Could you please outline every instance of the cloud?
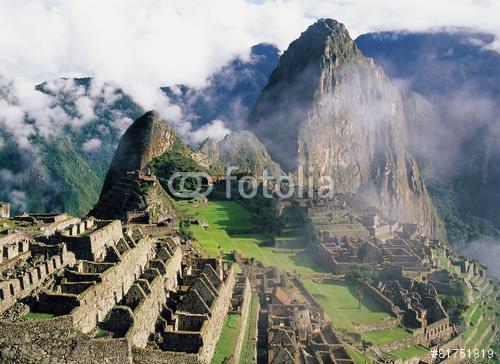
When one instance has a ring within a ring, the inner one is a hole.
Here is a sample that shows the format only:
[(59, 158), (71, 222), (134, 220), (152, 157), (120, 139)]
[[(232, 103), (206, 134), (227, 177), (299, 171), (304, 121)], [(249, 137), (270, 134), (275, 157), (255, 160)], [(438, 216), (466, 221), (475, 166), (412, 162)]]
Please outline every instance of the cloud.
[(386, 30), (398, 30), (421, 31), (444, 27), (468, 27), (500, 36), (500, 24), (497, 16), (500, 12), (500, 2), (485, 0), (442, 0), (438, 1), (426, 0), (415, 2), (391, 0), (354, 0), (350, 1), (340, 0), (325, 1), (321, 0), (302, 1), (307, 15), (313, 17), (332, 17), (344, 23), (350, 31), (351, 35), (356, 36), (368, 32)]
[(500, 265), (497, 263), (500, 259), (500, 245), (498, 239), (490, 238), (484, 238), (486, 239), (477, 240), (466, 244), (462, 243), (455, 246), (459, 254), (472, 257), (479, 260), (480, 262), (488, 267), (488, 274), (497, 278), (500, 279)]
[(25, 192), (17, 190), (13, 190), (10, 194), (9, 196), (9, 200), (16, 210), (25, 212), (27, 208), (28, 204), (28, 202), (27, 197)]
[(102, 144), (102, 142), (100, 139), (96, 138), (92, 138), (84, 142), (82, 146), (85, 151), (89, 153), (92, 152), (93, 152), (100, 148)]
[(204, 125), (198, 129), (192, 132), (190, 136), (190, 142), (194, 144), (198, 144), (202, 142), (206, 139), (209, 138), (213, 139), (218, 142), (231, 132), (228, 128), (226, 128), (223, 121), (219, 120), (214, 120), (209, 123)]
[[(365, 32), (383, 29), (396, 29), (421, 30), (445, 26), (468, 26), (500, 35), (500, 26), (496, 14), (500, 13), (500, 3), (486, 0), (424, 0), (414, 3), (391, 0), (350, 1), (340, 0), (276, 0), (260, 1), (226, 0), (199, 1), (195, 0), (171, 0), (166, 2), (123, 0), (77, 0), (73, 1), (53, 0), (0, 0), (0, 74), (7, 75), (18, 84), (30, 85), (62, 77), (89, 76), (94, 78), (95, 88), (89, 91), (90, 95), (80, 95), (75, 103), (77, 114), (71, 125), (76, 129), (94, 118), (92, 100), (98, 96), (111, 103), (116, 94), (114, 87), (102, 86), (108, 81), (130, 95), (145, 109), (156, 109), (184, 136), (191, 132), (189, 121), (184, 120), (180, 112), (158, 88), (178, 84), (201, 87), (212, 73), (236, 56), (248, 57), (249, 47), (260, 42), (274, 43), (282, 50), (317, 18), (332, 17), (346, 24), (353, 37)], [(45, 119), (48, 127), (58, 127), (68, 119), (60, 109), (50, 104), (46, 97), (27, 91), (20, 105), (28, 104), (39, 112), (34, 116), (40, 120)], [(3, 112), (19, 118), (21, 110), (10, 108)], [(494, 47), (500, 45), (498, 41), (487, 46)], [(48, 108), (48, 115), (42, 115), (42, 111)]]
[(95, 111), (99, 97), (105, 100), (110, 100), (109, 91), (105, 90), (93, 97), (86, 90), (84, 86), (78, 85), (71, 79), (62, 79), (48, 82), (43, 85), (46, 92), (39, 91), (28, 81), (19, 81), (8, 80), (0, 76), (0, 126), (4, 132), (13, 137), (12, 140), (22, 149), (32, 149), (31, 137), (38, 136), (45, 137), (65, 135), (67, 127), (75, 132), (79, 131), (81, 127), (96, 119)]

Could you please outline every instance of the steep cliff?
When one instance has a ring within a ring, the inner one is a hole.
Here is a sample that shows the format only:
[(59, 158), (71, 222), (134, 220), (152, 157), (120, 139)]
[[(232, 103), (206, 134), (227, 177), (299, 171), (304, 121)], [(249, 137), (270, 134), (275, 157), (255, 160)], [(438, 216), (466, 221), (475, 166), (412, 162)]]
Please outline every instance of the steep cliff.
[(406, 120), (402, 93), (390, 81), (381, 68), (375, 65), (372, 60), (364, 57), (351, 39), (344, 25), (330, 19), (320, 20), (311, 26), (285, 51), (249, 117), (249, 127), (263, 141), (273, 158), (289, 171), (303, 171), (304, 175), (313, 175), (317, 185), (322, 175), (331, 177), (335, 191), (369, 192), (379, 207), (388, 217), (410, 222), (420, 222), (427, 232), (442, 237), (441, 222), (433, 206), (415, 160), (408, 152)]
[(166, 153), (172, 146), (176, 138), (175, 134), (163, 120), (161, 120), (159, 114), (154, 111), (149, 111), (139, 118), (130, 126), (122, 137), (119, 143), (106, 177), (102, 191), (102, 195), (106, 192), (119, 180), (127, 175), (127, 172), (138, 170), (144, 170), (152, 160)]
[[(408, 119), (408, 125), (414, 136), (418, 134), (419, 144), (411, 150), (420, 163), (424, 159), (429, 167), (424, 170), (428, 189), (439, 212), (445, 221), (450, 242), (475, 241), (487, 236), (500, 237), (500, 192), (498, 188), (500, 181), (500, 125), (499, 121), (500, 109), (500, 55), (495, 49), (495, 35), (456, 27), (425, 32), (379, 32), (362, 35), (355, 42), (364, 54), (373, 58), (391, 78), (404, 80), (405, 87), (424, 96), (437, 112), (437, 118)], [(409, 92), (412, 96), (408, 107), (428, 108), (415, 93)]]
[(262, 176), (265, 169), (269, 175), (280, 176), (284, 173), (278, 164), (271, 159), (265, 147), (253, 133), (248, 131), (237, 131), (228, 135), (222, 140), (217, 143), (211, 139), (207, 139), (200, 147), (200, 152), (207, 156), (211, 166), (216, 167), (223, 167), (234, 166), (239, 168), (239, 172), (249, 173), (256, 176)]

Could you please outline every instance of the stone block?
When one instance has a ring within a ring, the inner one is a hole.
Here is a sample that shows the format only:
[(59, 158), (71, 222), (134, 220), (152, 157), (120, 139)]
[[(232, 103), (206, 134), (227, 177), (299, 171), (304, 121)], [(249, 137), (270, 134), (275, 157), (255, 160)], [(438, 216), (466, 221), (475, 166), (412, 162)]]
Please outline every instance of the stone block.
[(12, 244), (4, 245), (3, 248), (3, 255), (5, 259), (11, 259), (17, 256), (19, 253), (18, 247), (16, 243), (10, 243)]

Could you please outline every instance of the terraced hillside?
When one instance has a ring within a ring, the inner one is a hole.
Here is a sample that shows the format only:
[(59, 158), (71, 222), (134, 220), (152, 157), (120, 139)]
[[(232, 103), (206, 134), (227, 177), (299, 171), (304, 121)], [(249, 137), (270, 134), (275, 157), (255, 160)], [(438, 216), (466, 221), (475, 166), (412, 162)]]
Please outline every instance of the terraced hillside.
[(499, 322), (499, 308), (497, 302), (498, 291), (492, 283), (489, 278), (476, 277), (471, 282), (474, 288), (473, 295), (476, 301), (467, 311), (465, 317), (468, 327), (463, 334), (463, 338), (464, 346), (469, 349), (489, 349), (495, 336), (495, 330), (498, 326)]
[(496, 331), (500, 322), (500, 308), (498, 304), (498, 283), (493, 279), (488, 277), (472, 276), (460, 272), (459, 266), (453, 264), (446, 256), (443, 252), (433, 252), (437, 262), (440, 267), (460, 276), (468, 283), (468, 296), (472, 301), (465, 313), (464, 317), (464, 321), (467, 327), (462, 334), (462, 341), (465, 348), (470, 350), (479, 349), (490, 349), (496, 337)]

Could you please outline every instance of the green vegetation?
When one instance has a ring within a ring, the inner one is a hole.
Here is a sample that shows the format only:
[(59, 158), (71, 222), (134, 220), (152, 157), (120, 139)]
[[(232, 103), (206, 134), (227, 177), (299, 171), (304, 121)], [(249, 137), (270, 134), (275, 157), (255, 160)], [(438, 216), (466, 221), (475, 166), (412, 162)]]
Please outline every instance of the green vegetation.
[(346, 350), (356, 364), (370, 364), (374, 362), (374, 361), (363, 353), (355, 349), (351, 346), (345, 343), (344, 342), (344, 346)]
[(461, 282), (457, 281), (453, 281), (452, 294), (453, 295), (449, 295), (441, 297), (443, 306), (450, 316), (450, 321), (454, 324), (458, 324), (463, 321), (466, 310), (468, 306), (467, 301), (467, 293), (465, 285)]
[[(233, 201), (211, 201), (205, 206), (195, 207), (185, 200), (179, 203), (185, 214), (209, 223), (207, 229), (197, 225), (191, 224), (190, 229), (199, 242), (197, 246), (199, 251), (213, 257), (218, 256), (222, 253), (227, 256), (236, 251), (244, 257), (257, 259), (267, 266), (275, 266), (283, 270), (293, 271), (302, 274), (311, 274), (326, 273), (323, 267), (317, 262), (303, 249), (292, 250), (275, 248), (271, 246), (271, 239), (260, 232), (260, 226), (255, 222), (259, 219), (242, 205)], [(228, 231), (233, 232), (228, 235)]]
[(228, 314), (224, 322), (224, 325), (217, 344), (215, 350), (212, 360), (211, 364), (218, 364), (227, 363), (230, 358), (234, 355), (234, 351), (237, 339), (240, 331), (241, 321), (241, 314)]
[(256, 342), (255, 344), (254, 337), (256, 336), (257, 324), (256, 318), (258, 313), (259, 307), (259, 300), (257, 294), (253, 293), (250, 305), (248, 317), (246, 324), (239, 364), (255, 364), (255, 355), (254, 357), (255, 348)]
[(394, 318), (369, 295), (364, 296), (361, 303), (361, 309), (358, 305), (358, 300), (355, 287), (346, 285), (339, 283), (316, 283), (311, 280), (303, 280), (303, 284), (309, 292), (324, 309), (326, 313), (331, 319), (336, 328), (352, 333), (360, 333), (354, 324), (373, 324)]
[(351, 285), (356, 287), (358, 300), (358, 308), (361, 308), (361, 304), (363, 297), (365, 284), (369, 284), (373, 283), (374, 278), (375, 274), (374, 270), (370, 267), (361, 265), (354, 265), (351, 272), (347, 273), (345, 277), (347, 283)]
[(86, 159), (83, 154), (76, 149), (69, 140), (61, 138), (62, 139), (53, 139), (45, 147), (45, 158), (43, 162), (52, 172), (52, 176), (57, 180), (61, 182), (61, 200), (62, 210), (76, 216), (83, 216), (90, 210), (97, 201), (102, 186), (103, 180), (94, 170), (93, 166)]
[(27, 313), (21, 317), (21, 320), (42, 320), (49, 319), (55, 316), (55, 315), (47, 313), (27, 312), (29, 313)]
[(390, 343), (402, 340), (411, 336), (411, 333), (401, 327), (395, 327), (393, 328), (387, 329), (379, 331), (375, 331), (362, 334), (362, 339), (367, 342), (368, 342), (372, 345), (381, 345)]
[[(180, 138), (174, 135), (174, 141), (171, 149), (162, 155), (156, 158), (149, 164), (152, 170), (153, 174), (157, 177), (164, 189), (168, 191), (168, 180), (174, 173), (181, 172), (207, 172), (207, 170), (199, 165), (191, 156), (192, 152), (184, 143)], [(186, 188), (193, 190), (197, 187), (196, 182), (192, 179), (188, 178), (186, 181)], [(178, 191), (178, 179), (176, 179), (173, 185), (174, 189)]]
[[(434, 204), (445, 223), (448, 238), (449, 242), (470, 241), (486, 236), (496, 237), (500, 236), (500, 230), (496, 227), (492, 221), (478, 216), (474, 213), (472, 205), (478, 203), (469, 197), (477, 194), (477, 191), (472, 191), (476, 186), (468, 185), (467, 182), (459, 180), (452, 184), (447, 184), (429, 183), (427, 186), (432, 198)], [(482, 207), (474, 207), (480, 210)]]
[(191, 225), (189, 221), (181, 221), (179, 224), (178, 233), (182, 236), (187, 239), (191, 239), (193, 238), (193, 234), (190, 228)]
[(389, 353), (391, 355), (397, 358), (405, 360), (416, 357), (422, 356), (427, 354), (428, 350), (425, 348), (421, 346), (417, 345), (418, 346), (414, 346), (406, 348), (398, 349)]

